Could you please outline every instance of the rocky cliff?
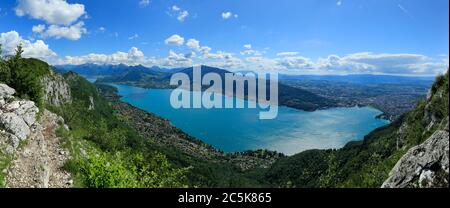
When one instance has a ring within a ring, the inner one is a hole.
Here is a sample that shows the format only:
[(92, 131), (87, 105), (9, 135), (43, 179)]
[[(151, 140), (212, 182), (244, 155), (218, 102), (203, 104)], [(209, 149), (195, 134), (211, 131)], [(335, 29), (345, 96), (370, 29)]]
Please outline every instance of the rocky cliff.
[(417, 187), (425, 188), (436, 187), (448, 187), (449, 175), (449, 136), (448, 117), (447, 120), (446, 129), (436, 131), (433, 135), (422, 144), (414, 147), (409, 150), (398, 162), (390, 173), (388, 178), (382, 185), (383, 188), (394, 188)]
[(50, 71), (50, 74), (43, 77), (42, 78), (41, 80), (44, 92), (44, 101), (48, 104), (56, 106), (60, 106), (62, 104), (67, 103), (71, 103), (72, 101), (70, 88), (68, 84), (67, 84), (62, 76), (58, 74), (56, 74), (52, 71)]
[[(417, 187), (425, 188), (436, 187), (449, 187), (449, 128), (448, 105), (449, 100), (448, 71), (447, 74), (437, 78), (436, 82), (428, 94), (426, 101), (422, 106), (417, 108), (419, 119), (416, 119), (415, 122), (423, 122), (425, 129), (418, 132), (423, 135), (431, 135), (424, 142), (409, 149), (406, 153), (396, 164), (389, 174), (389, 176), (382, 186), (384, 188), (394, 188)], [(405, 143), (408, 139), (408, 135), (405, 136), (405, 132), (410, 131), (415, 127), (406, 121), (399, 130), (399, 136), (398, 143)]]
[[(72, 183), (70, 174), (62, 169), (64, 162), (70, 157), (60, 145), (59, 139), (56, 135), (56, 129), (60, 126), (64, 126), (64, 119), (46, 110), (40, 111), (33, 101), (25, 100), (20, 99), (14, 96), (16, 92), (14, 89), (4, 84), (0, 84), (0, 166), (1, 170), (0, 177), (0, 186), (11, 187), (38, 187), (42, 188), (51, 187), (70, 187)], [(45, 100), (52, 105), (60, 105), (71, 100), (63, 80), (54, 80), (49, 77), (44, 81), (46, 84), (45, 94), (52, 95)]]

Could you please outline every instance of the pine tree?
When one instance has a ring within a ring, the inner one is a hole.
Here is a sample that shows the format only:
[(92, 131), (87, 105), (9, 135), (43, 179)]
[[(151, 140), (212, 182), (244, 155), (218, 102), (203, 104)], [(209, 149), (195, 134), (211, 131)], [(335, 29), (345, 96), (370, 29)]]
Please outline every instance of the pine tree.
[(15, 59), (18, 60), (22, 58), (22, 55), (24, 51), (23, 50), (22, 44), (19, 44), (16, 49)]

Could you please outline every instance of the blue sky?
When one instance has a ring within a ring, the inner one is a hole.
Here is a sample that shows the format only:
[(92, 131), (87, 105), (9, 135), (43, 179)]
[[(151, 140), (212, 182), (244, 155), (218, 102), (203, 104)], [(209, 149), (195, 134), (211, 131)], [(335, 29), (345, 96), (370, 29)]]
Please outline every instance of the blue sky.
[(276, 70), (284, 73), (303, 74), (345, 74), (362, 73), (385, 74), (430, 75), (444, 71), (448, 67), (449, 41), (449, 0), (259, 0), (67, 0), (3, 0), (0, 4), (0, 26), (1, 40), (6, 54), (12, 52), (12, 48), (20, 42), (25, 45), (26, 55), (40, 58), (55, 64), (109, 63), (114, 64), (123, 63), (131, 65), (142, 64), (148, 66), (155, 65), (167, 67), (177, 67), (195, 64), (206, 64), (234, 70)]

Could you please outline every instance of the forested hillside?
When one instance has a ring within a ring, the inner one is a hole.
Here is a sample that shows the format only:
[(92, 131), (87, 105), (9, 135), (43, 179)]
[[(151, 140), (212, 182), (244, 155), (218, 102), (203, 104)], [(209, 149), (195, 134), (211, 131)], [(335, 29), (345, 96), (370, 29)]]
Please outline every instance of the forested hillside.
[[(399, 119), (387, 126), (375, 130), (365, 137), (363, 141), (353, 142), (348, 143), (344, 148), (337, 150), (314, 150), (306, 151), (290, 157), (284, 158), (275, 163), (266, 173), (261, 176), (261, 180), (270, 181), (273, 186), (282, 187), (380, 187), (388, 177), (390, 172), (402, 156), (411, 148), (421, 144), (436, 132), (443, 130), (448, 132), (449, 88), (448, 82), (449, 77), (448, 73), (438, 76), (429, 93), (426, 100), (418, 101), (417, 106), (414, 110), (405, 114)], [(435, 186), (448, 187), (448, 137), (440, 139), (447, 140), (447, 145), (442, 154), (447, 154), (431, 160), (429, 165), (441, 162), (439, 158), (446, 157), (447, 164), (433, 171), (444, 173), (439, 176), (444, 182)], [(411, 182), (408, 186), (420, 186)], [(417, 182), (419, 176), (413, 176)]]

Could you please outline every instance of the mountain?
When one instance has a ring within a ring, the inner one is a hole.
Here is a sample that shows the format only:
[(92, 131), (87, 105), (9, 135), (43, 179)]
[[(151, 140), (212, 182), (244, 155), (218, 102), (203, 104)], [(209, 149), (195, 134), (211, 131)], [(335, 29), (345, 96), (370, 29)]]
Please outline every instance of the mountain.
[(162, 68), (155, 66), (149, 68), (141, 65), (131, 66), (126, 65), (122, 64), (116, 65), (107, 65), (91, 64), (87, 64), (77, 65), (59, 65), (55, 66), (55, 70), (62, 72), (72, 71), (77, 73), (86, 77), (94, 77), (111, 76), (123, 74), (128, 72), (135, 71), (153, 73), (169, 73), (173, 70), (169, 69)]

